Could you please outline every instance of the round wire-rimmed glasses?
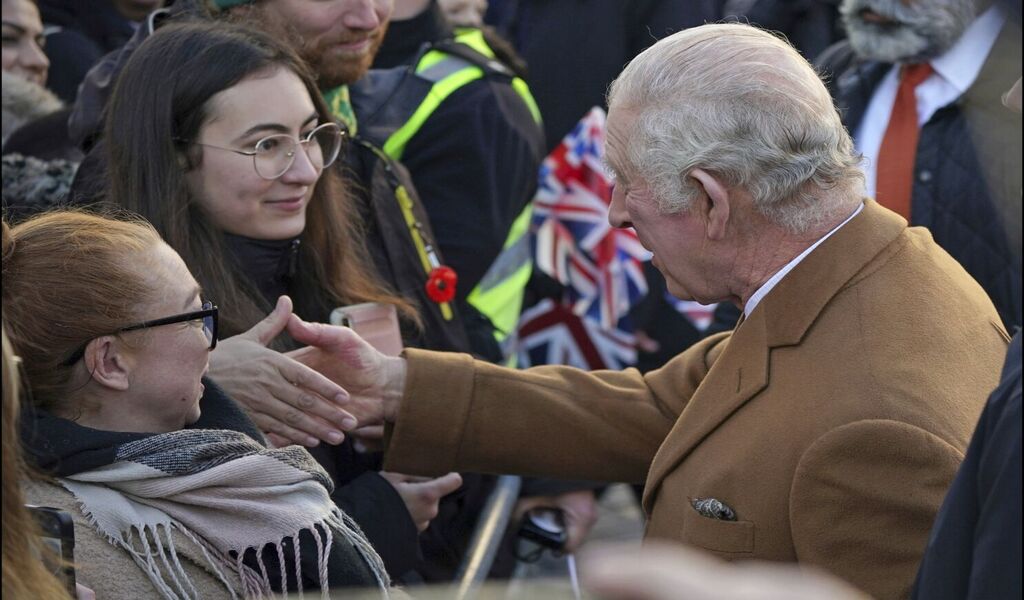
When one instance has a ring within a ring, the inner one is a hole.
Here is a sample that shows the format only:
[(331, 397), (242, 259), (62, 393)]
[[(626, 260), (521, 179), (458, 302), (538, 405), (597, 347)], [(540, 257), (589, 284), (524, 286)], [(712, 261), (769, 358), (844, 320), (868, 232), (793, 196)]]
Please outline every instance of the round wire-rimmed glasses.
[(242, 150), (205, 143), (195, 142), (199, 146), (214, 148), (252, 157), (255, 171), (262, 179), (273, 180), (279, 178), (291, 167), (294, 162), (298, 145), (303, 147), (309, 160), (316, 169), (321, 170), (331, 165), (338, 157), (344, 136), (343, 130), (335, 123), (324, 123), (314, 129), (302, 139), (298, 139), (288, 134), (274, 134), (261, 139), (255, 143), (252, 150)]
[[(113, 333), (119, 333), (172, 324), (202, 320), (203, 331), (209, 344), (209, 350), (214, 350), (217, 344), (218, 322), (218, 307), (209, 301), (205, 301), (202, 305), (200, 310), (142, 322), (124, 327)], [(73, 365), (84, 356), (86, 348), (91, 339), (76, 350), (62, 365), (67, 366)]]

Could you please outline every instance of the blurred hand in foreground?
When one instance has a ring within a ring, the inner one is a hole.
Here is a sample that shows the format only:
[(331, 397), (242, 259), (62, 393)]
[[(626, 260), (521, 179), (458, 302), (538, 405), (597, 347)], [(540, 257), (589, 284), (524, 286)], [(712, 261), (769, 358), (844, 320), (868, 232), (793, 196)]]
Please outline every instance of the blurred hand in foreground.
[(767, 600), (870, 600), (868, 596), (833, 577), (806, 567), (762, 562), (731, 564), (719, 560), (706, 553), (677, 545), (650, 543), (638, 548), (634, 545), (617, 545), (585, 550), (581, 565), (584, 588), (598, 598), (609, 600)]

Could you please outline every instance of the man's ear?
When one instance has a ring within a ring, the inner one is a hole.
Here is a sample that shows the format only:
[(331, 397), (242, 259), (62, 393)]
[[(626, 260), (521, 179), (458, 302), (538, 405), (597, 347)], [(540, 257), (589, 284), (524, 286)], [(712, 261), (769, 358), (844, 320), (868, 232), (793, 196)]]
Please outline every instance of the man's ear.
[(730, 199), (729, 190), (718, 177), (700, 168), (690, 170), (689, 176), (694, 179), (696, 184), (701, 187), (707, 200), (705, 205), (696, 207), (700, 212), (706, 223), (707, 238), (715, 241), (724, 239), (730, 214)]
[(90, 341), (86, 348), (84, 356), (85, 365), (90, 374), (91, 378), (101, 385), (119, 391), (124, 391), (129, 388), (131, 367), (133, 363), (125, 353), (123, 344), (120, 344), (114, 336), (103, 336)]

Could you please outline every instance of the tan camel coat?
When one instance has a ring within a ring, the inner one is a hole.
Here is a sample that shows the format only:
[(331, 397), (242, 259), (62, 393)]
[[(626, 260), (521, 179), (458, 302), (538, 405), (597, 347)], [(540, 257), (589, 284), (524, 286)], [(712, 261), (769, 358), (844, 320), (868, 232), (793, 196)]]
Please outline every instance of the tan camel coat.
[[(409, 350), (406, 396), (389, 441), (386, 469), (435, 475), (454, 470), (510, 473), (646, 483), (643, 504), (648, 517), (647, 536), (685, 542), (725, 558), (797, 561), (820, 566), (880, 598), (903, 598), (909, 593), (931, 524), (958, 466), (987, 395), (996, 386), (1008, 339), (991, 302), (976, 282), (920, 228), (907, 229), (905, 220), (869, 200), (864, 210), (811, 253), (773, 289), (735, 331), (702, 341), (646, 377), (634, 370), (587, 373), (560, 366), (513, 371), (474, 361), (470, 357)], [(694, 498), (716, 498), (734, 510), (735, 522), (704, 517), (690, 505)]]

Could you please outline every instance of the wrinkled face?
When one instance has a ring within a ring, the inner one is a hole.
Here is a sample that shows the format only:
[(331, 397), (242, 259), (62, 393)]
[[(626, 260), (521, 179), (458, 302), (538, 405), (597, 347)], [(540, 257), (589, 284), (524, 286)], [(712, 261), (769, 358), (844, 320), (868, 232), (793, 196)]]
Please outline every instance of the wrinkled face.
[(723, 299), (715, 292), (715, 281), (711, 274), (710, 260), (705, 251), (705, 224), (696, 211), (688, 210), (668, 214), (661, 212), (658, 201), (643, 178), (635, 173), (626, 160), (629, 138), (638, 117), (634, 112), (613, 107), (608, 114), (607, 127), (606, 160), (614, 173), (616, 180), (609, 212), (609, 222), (616, 227), (634, 227), (642, 245), (653, 253), (652, 263), (665, 277), (668, 290), (673, 296), (683, 300), (695, 300), (706, 304)]
[(45, 85), (49, 63), (48, 59), (43, 51), (43, 46), (45, 42), (40, 15), (35, 3), (25, 0), (2, 0), (2, 69), (40, 85)]
[(265, 17), (286, 24), (296, 32), (305, 43), (298, 51), (317, 75), (319, 87), (324, 90), (355, 82), (365, 74), (383, 40), (393, 8), (393, 0), (269, 0), (259, 6)]
[[(141, 404), (134, 409), (144, 412), (148, 421), (162, 432), (178, 430), (196, 421), (200, 415), (199, 401), (204, 390), (201, 379), (208, 369), (209, 343), (200, 320), (166, 325), (122, 333), (126, 338), (130, 337), (132, 369), (130, 378), (132, 390)], [(161, 242), (150, 251), (155, 255), (143, 264), (153, 265), (149, 273), (159, 292), (158, 299), (141, 312), (141, 320), (148, 321), (200, 310), (201, 304), (198, 285), (179, 255), (166, 244)]]
[(213, 96), (207, 103), (207, 118), (194, 141), (201, 144), (201, 161), (185, 175), (191, 194), (203, 207), (215, 225), (228, 233), (260, 240), (282, 240), (299, 236), (305, 228), (307, 208), (322, 170), (313, 164), (305, 152), (297, 148), (292, 166), (277, 179), (269, 180), (257, 174), (253, 157), (228, 150), (253, 151), (258, 143), (269, 135), (284, 134), (303, 140), (319, 123), (314, 105), (306, 88), (299, 77), (287, 69), (279, 68), (269, 74), (256, 74)]
[(853, 48), (858, 55), (865, 58), (887, 62), (916, 62), (936, 57), (944, 53), (959, 39), (976, 15), (975, 0), (843, 0), (840, 10)]

